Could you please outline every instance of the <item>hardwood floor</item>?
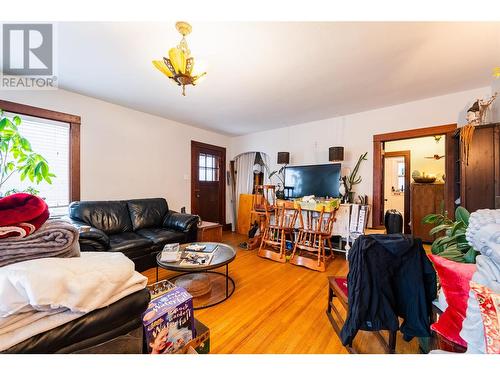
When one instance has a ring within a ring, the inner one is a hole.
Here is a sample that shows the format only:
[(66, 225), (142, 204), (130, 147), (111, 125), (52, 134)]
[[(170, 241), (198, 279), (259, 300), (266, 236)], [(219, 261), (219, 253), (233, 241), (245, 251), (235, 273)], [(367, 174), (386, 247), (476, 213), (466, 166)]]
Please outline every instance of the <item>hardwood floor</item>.
[[(224, 232), (223, 241), (237, 249), (237, 257), (230, 265), (229, 272), (236, 284), (236, 290), (230, 299), (214, 307), (195, 311), (195, 317), (210, 328), (211, 353), (335, 353), (347, 353), (332, 328), (325, 313), (327, 302), (327, 275), (346, 275), (348, 270), (344, 255), (336, 252), (336, 258), (328, 266), (326, 272), (321, 273), (287, 263), (283, 264), (258, 257), (256, 250), (250, 251), (239, 249), (238, 243), (245, 241), (245, 237), (234, 233)], [(359, 332), (354, 344), (358, 351), (364, 353), (382, 353), (382, 349), (371, 333)], [(418, 344), (415, 339), (407, 344), (398, 333), (397, 353), (418, 353)], [(156, 274), (155, 268), (144, 272), (151, 282), (155, 281)], [(160, 269), (159, 279), (174, 276), (171, 272)]]

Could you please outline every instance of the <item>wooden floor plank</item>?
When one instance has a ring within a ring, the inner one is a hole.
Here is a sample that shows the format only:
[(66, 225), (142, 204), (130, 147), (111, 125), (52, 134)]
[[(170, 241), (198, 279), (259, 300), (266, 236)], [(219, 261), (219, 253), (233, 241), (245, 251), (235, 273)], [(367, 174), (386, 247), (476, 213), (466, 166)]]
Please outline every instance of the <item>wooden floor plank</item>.
[[(347, 263), (343, 254), (338, 253), (325, 272), (321, 273), (287, 263), (283, 264), (258, 257), (257, 250), (247, 251), (238, 248), (238, 244), (246, 240), (244, 236), (224, 231), (223, 242), (233, 246), (237, 251), (236, 259), (230, 264), (229, 272), (236, 285), (235, 293), (226, 301), (214, 307), (195, 311), (195, 317), (210, 328), (211, 342), (211, 353), (239, 353), (243, 354), (256, 353), (347, 353), (331, 326), (326, 314), (328, 286), (327, 277), (331, 275), (346, 275), (348, 271)], [(382, 349), (372, 334), (362, 332), (355, 340), (357, 350), (364, 353), (382, 353)], [(418, 353), (418, 344), (415, 339), (407, 344), (398, 334), (397, 353)], [(155, 281), (155, 268), (144, 272), (151, 282)], [(160, 269), (159, 275), (160, 279), (171, 277), (174, 273)]]

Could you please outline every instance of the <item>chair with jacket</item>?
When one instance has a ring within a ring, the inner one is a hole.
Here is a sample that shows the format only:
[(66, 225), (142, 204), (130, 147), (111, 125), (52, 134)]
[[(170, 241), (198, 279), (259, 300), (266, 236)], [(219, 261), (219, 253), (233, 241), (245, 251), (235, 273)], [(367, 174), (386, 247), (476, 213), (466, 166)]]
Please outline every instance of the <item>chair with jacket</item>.
[[(405, 340), (409, 341), (415, 337), (431, 337), (430, 325), (432, 321), (432, 301), (436, 299), (437, 290), (436, 273), (422, 246), (420, 239), (400, 234), (390, 235), (363, 235), (357, 239), (349, 253), (349, 272), (347, 278), (337, 277), (330, 278), (330, 288), (327, 315), (340, 339), (349, 352), (355, 353), (352, 343), (359, 330), (375, 332), (382, 343), (386, 352), (394, 354), (396, 346), (396, 332), (400, 330)], [(347, 317), (344, 322), (333, 301), (339, 299), (344, 308), (347, 308)], [(379, 331), (389, 331), (389, 342), (384, 341)], [(337, 317), (332, 316), (332, 310)], [(398, 318), (402, 319), (402, 325)]]
[(136, 270), (140, 272), (156, 266), (156, 254), (168, 243), (184, 243), (196, 241), (198, 216), (180, 213), (170, 210), (165, 199), (160, 198), (113, 201), (80, 201), (72, 202), (69, 207), (69, 219), (75, 226), (90, 226), (90, 230), (80, 232), (80, 246), (82, 251), (103, 251), (122, 252), (135, 263)]

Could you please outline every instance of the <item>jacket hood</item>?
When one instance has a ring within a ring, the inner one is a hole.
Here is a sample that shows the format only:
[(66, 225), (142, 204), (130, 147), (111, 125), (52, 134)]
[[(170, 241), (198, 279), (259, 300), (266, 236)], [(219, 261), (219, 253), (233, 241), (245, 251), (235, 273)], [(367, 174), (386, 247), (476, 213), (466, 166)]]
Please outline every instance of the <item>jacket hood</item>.
[(406, 236), (402, 234), (390, 234), (386, 235), (378, 234), (380, 235), (374, 234), (376, 235), (368, 235), (381, 246), (385, 248), (387, 251), (396, 256), (401, 256), (407, 252), (412, 248), (414, 241), (413, 236)]

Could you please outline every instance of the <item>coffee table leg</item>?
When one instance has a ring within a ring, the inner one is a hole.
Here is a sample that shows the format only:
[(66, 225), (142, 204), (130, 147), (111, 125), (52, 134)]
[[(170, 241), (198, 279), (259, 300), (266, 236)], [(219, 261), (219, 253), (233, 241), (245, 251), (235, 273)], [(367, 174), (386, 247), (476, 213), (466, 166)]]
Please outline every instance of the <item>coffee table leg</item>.
[(226, 298), (228, 298), (228, 280), (229, 282), (228, 275), (228, 264), (226, 264), (226, 276), (225, 280), (226, 288)]
[(156, 267), (156, 282), (158, 282), (159, 273), (159, 269), (157, 265)]

